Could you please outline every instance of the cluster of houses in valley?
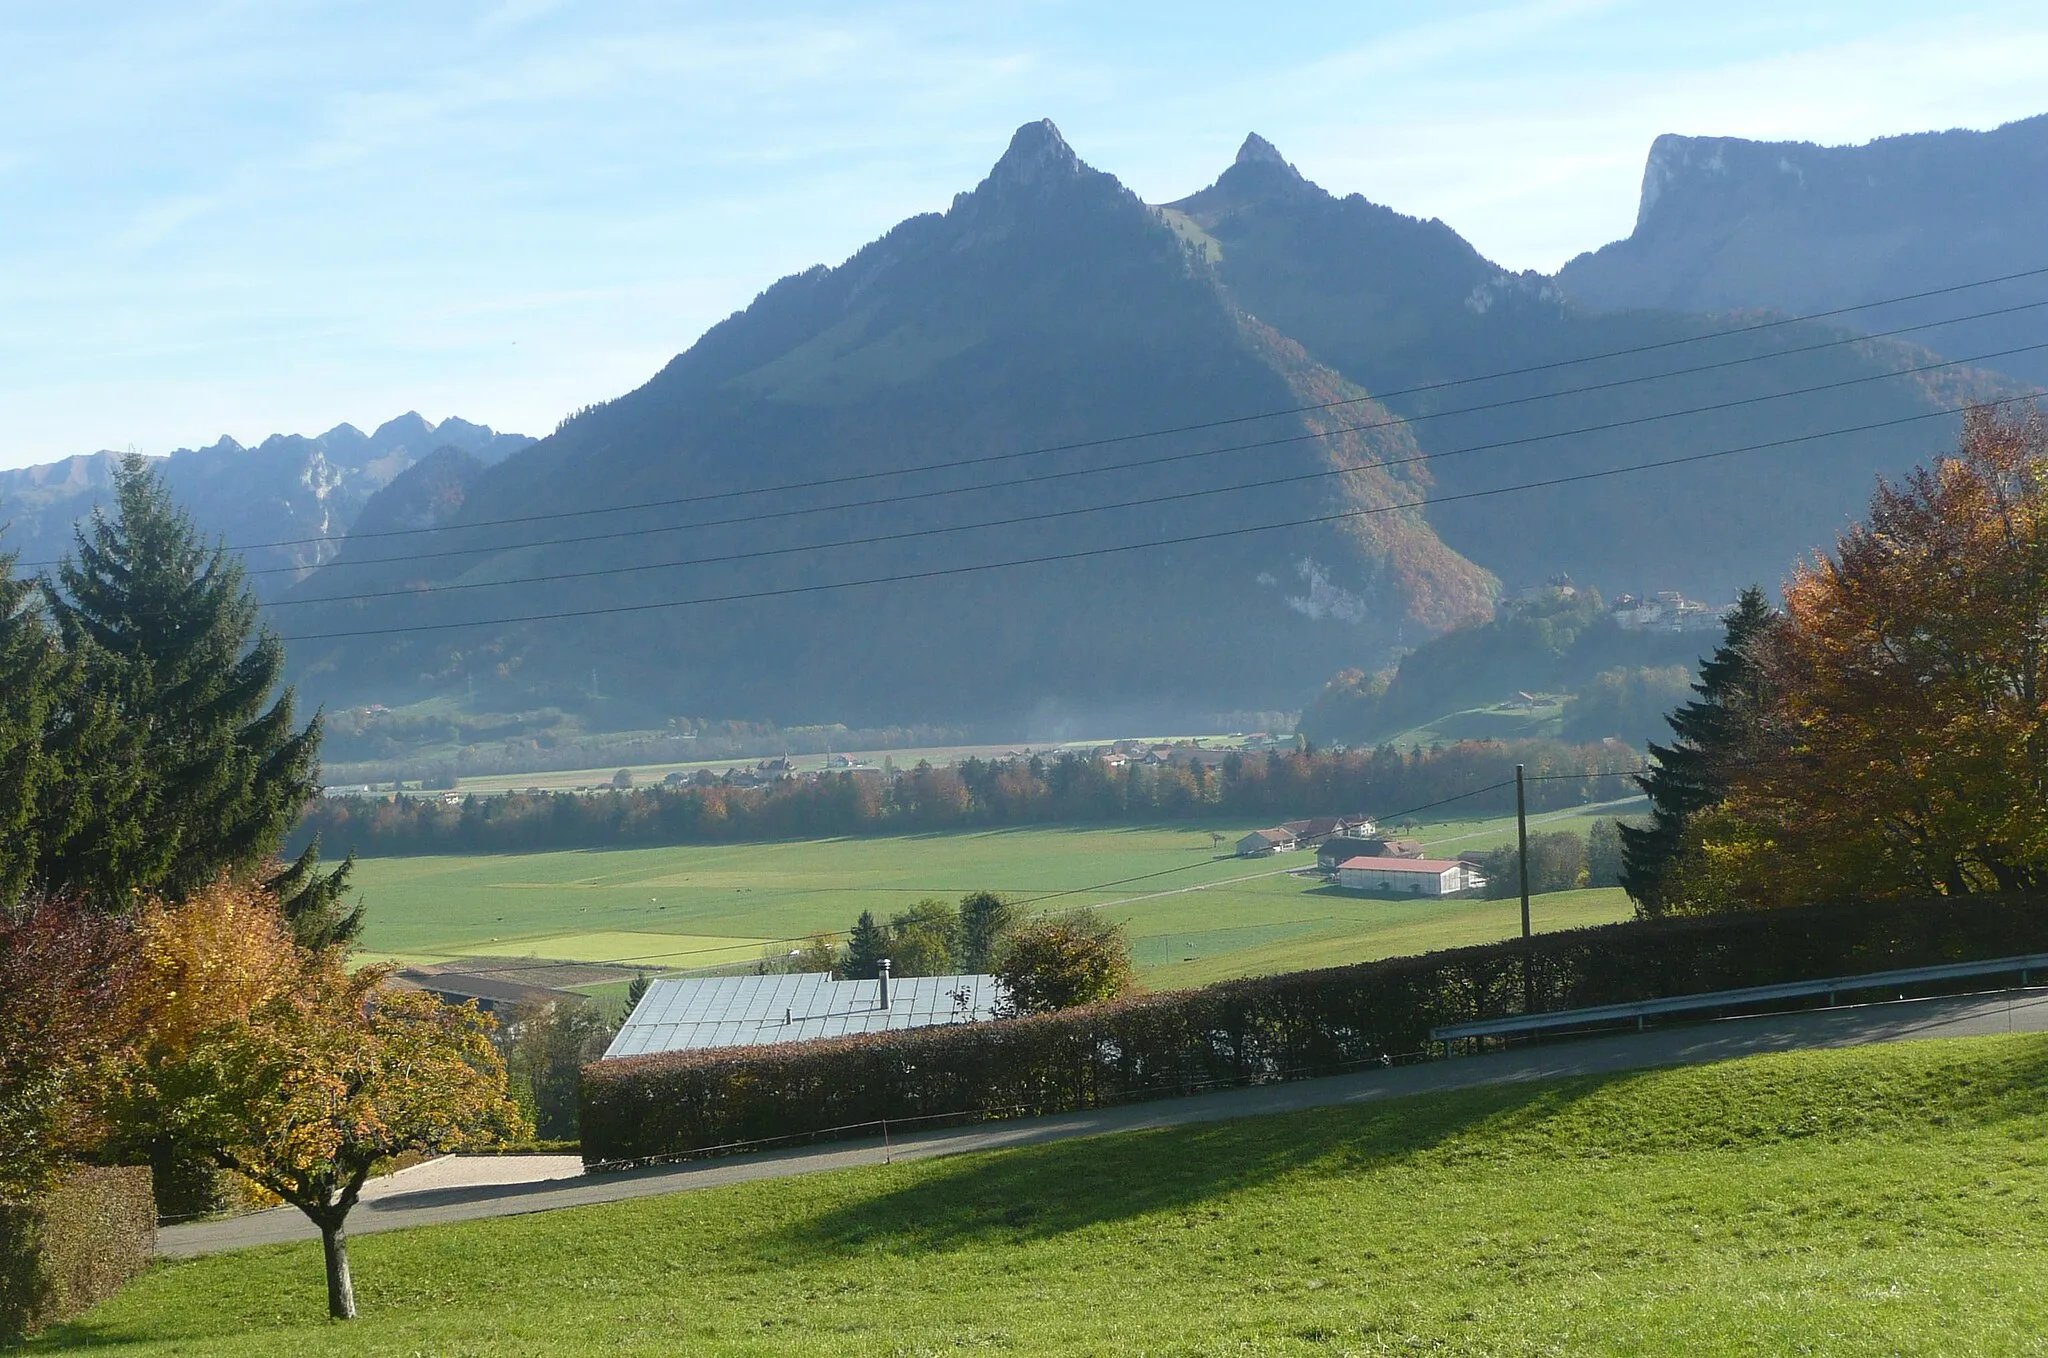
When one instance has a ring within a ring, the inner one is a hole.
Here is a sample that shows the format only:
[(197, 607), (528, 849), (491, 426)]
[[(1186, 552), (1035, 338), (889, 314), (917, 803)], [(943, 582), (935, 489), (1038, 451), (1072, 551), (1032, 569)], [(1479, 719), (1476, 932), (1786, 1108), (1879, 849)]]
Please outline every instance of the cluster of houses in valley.
[(1477, 857), (1445, 860), (1425, 857), (1422, 845), (1415, 840), (1381, 835), (1369, 816), (1355, 815), (1291, 821), (1270, 828), (1252, 831), (1237, 842), (1237, 853), (1244, 857), (1266, 857), (1314, 848), (1317, 855), (1316, 870), (1340, 889), (1376, 894), (1446, 897), (1484, 888), (1486, 880)]

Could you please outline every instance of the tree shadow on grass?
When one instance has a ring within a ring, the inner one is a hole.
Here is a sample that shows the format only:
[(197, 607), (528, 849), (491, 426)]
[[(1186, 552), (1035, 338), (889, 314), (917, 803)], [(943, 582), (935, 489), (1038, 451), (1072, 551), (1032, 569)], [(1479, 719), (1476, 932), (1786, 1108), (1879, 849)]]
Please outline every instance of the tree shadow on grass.
[(1305, 1171), (1348, 1176), (1400, 1161), (1495, 1117), (1560, 1097), (1556, 1086), (1515, 1085), (1134, 1132), (1065, 1141), (944, 1162), (897, 1191), (851, 1203), (792, 1226), (776, 1244), (803, 1255), (883, 1247), (900, 1250), (940, 1251), (993, 1242), (1026, 1242), (1160, 1212), (1186, 1210)]
[(2036, 1038), (1987, 1061), (1936, 1043), (1862, 1050), (1894, 1054), (1871, 1068), (1849, 1063), (1816, 1080), (1832, 1053), (1804, 1052), (1752, 1062), (1670, 1067), (1490, 1086), (1066, 1141), (943, 1162), (896, 1191), (853, 1202), (798, 1223), (763, 1245), (801, 1257), (881, 1248), (905, 1252), (934, 1252), (992, 1243), (1024, 1243), (1152, 1214), (1192, 1211), (1297, 1174), (1345, 1180), (1420, 1157), (1493, 1162), (1506, 1155), (1538, 1161), (1676, 1151), (1708, 1151), (1797, 1140), (1907, 1134), (1943, 1135), (1954, 1129), (2029, 1120), (2048, 1131), (2048, 1041)]

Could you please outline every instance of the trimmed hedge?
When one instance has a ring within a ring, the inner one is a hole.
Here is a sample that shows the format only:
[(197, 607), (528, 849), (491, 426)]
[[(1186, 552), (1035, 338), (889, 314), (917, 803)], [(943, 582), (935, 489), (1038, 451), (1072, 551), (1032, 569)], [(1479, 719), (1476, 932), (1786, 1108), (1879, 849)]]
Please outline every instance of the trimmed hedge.
[(1635, 921), (1346, 967), (1247, 979), (1008, 1021), (926, 1028), (808, 1043), (661, 1054), (598, 1062), (583, 1068), (581, 1122), (584, 1160), (593, 1166), (706, 1153), (741, 1143), (849, 1133), (886, 1122), (924, 1124), (1062, 1112), (1230, 1085), (1323, 1075), (1424, 1051), (1433, 1025), (1524, 1013), (1525, 985), (1539, 1012), (2048, 950), (2048, 898), (1990, 897), (1811, 907), (1738, 915)]
[(154, 1253), (156, 1225), (150, 1170), (146, 1167), (77, 1168), (45, 1194), (25, 1204), (0, 1203), (0, 1344), (14, 1344), (57, 1322), (84, 1312), (147, 1267)]

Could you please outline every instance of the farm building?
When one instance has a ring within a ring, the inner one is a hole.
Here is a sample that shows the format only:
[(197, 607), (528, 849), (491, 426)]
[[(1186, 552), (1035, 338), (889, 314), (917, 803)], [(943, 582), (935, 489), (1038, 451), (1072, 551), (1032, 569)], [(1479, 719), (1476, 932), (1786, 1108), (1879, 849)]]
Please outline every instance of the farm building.
[(581, 1000), (586, 998), (576, 993), (487, 974), (476, 974), (433, 967), (408, 967), (396, 971), (391, 979), (398, 988), (423, 991), (452, 1004), (475, 1003), (483, 1012), (504, 1015), (522, 1007), (545, 1008), (564, 1000)]
[(775, 975), (653, 981), (606, 1051), (603, 1059), (662, 1052), (775, 1044), (991, 1019), (995, 1017), (1000, 985), (988, 975), (886, 978), (882, 980), (840, 981), (820, 972)]
[(1236, 851), (1240, 857), (1256, 857), (1292, 851), (1298, 847), (1297, 838), (1293, 832), (1281, 827), (1252, 831), (1237, 842)]
[(1338, 886), (1348, 890), (1403, 893), (1430, 896), (1445, 896), (1484, 885), (1485, 879), (1467, 863), (1456, 860), (1356, 857), (1343, 862), (1338, 868)]
[(1342, 835), (1323, 841), (1318, 847), (1318, 868), (1327, 872), (1334, 872), (1345, 862), (1354, 857), (1420, 859), (1425, 855), (1421, 843), (1415, 839), (1372, 836)]
[(1341, 835), (1370, 835), (1376, 830), (1371, 818), (1363, 815), (1347, 815), (1284, 822), (1279, 828), (1292, 832), (1299, 841), (1318, 841)]

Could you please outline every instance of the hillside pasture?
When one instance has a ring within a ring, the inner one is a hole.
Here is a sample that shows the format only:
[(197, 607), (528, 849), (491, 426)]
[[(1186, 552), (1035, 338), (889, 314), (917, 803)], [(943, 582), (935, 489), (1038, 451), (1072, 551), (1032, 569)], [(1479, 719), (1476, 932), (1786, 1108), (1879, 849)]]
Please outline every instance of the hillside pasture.
[(2040, 1353), (2048, 1324), (2048, 1233), (2042, 1213), (2048, 1156), (2048, 1040), (2030, 1034), (1779, 1054), (1714, 1065), (1517, 1084), (724, 1187), (602, 1206), (356, 1238), (352, 1246), (365, 1319), (342, 1327), (322, 1319), (320, 1254), (312, 1242), (165, 1265), (32, 1351), (133, 1356), (401, 1353), (826, 1355), (939, 1353), (1380, 1355), (1721, 1354), (1939, 1355)]
[[(1297, 871), (1314, 863), (1308, 852), (1247, 861), (1218, 850), (1212, 832), (1232, 843), (1248, 826), (1201, 824), (1139, 827), (1029, 828), (776, 843), (558, 852), (530, 855), (434, 856), (362, 859), (355, 878), (369, 907), (363, 948), (374, 959), (508, 966), (524, 960), (605, 963), (662, 973), (750, 965), (816, 931), (843, 930), (866, 908), (882, 919), (927, 895), (950, 899), (985, 888), (1035, 902), (1030, 909), (1096, 908), (1128, 925), (1144, 983), (1157, 990), (1253, 973), (1344, 963), (1506, 937), (1520, 928), (1515, 902), (1376, 900), (1334, 890)], [(1610, 922), (1630, 913), (1622, 893), (1610, 889), (1542, 897), (1536, 926), (1551, 929)], [(1443, 821), (1414, 832), (1431, 851), (1451, 855), (1512, 842), (1513, 818)], [(1582, 826), (1590, 815), (1627, 813), (1636, 802), (1532, 817), (1532, 826)]]

